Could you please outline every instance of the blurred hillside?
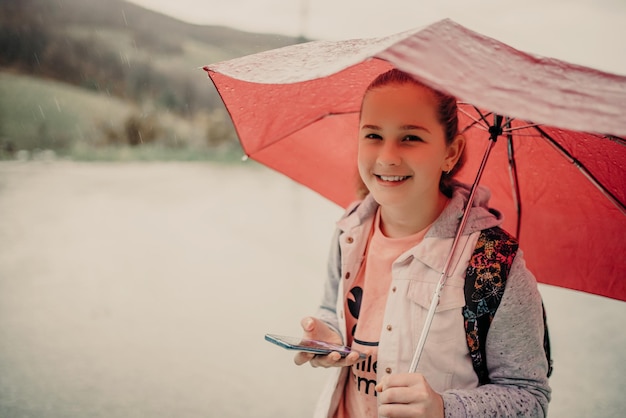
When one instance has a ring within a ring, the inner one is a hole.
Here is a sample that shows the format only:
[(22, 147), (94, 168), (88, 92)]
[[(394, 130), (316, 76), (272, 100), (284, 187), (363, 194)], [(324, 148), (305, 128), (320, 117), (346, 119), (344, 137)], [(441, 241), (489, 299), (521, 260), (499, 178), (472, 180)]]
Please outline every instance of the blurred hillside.
[(217, 93), (201, 69), (202, 65), (296, 43), (299, 39), (289, 37), (248, 33), (224, 27), (189, 24), (120, 0), (0, 0), (0, 158), (13, 158), (42, 150), (77, 158), (95, 158), (116, 159), (123, 155), (129, 158), (203, 158), (237, 146), (235, 134)]

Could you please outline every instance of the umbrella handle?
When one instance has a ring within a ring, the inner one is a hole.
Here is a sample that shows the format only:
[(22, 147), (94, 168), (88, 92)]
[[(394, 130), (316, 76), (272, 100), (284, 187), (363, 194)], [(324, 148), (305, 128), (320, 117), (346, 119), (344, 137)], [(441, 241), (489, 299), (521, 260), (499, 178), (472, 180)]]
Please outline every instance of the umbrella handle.
[(417, 369), (420, 358), (424, 348), (428, 333), (430, 329), (439, 300), (448, 275), (448, 271), (452, 263), (453, 257), (465, 227), (470, 210), (472, 206), (476, 190), (491, 151), (496, 141), (498, 136), (502, 134), (502, 123), (503, 117), (499, 115), (494, 115), (494, 124), (489, 127), (490, 137), (481, 164), (479, 168), (474, 182), (472, 185), (464, 211), (455, 236), (451, 248), (432, 298), (423, 329), (421, 334), (409, 369), (409, 373), (415, 373)]

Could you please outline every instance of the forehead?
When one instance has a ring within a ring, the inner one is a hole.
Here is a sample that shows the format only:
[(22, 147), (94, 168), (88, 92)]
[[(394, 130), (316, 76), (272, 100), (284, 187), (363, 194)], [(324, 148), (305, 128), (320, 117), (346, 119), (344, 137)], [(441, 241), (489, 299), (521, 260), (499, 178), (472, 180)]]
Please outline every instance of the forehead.
[(435, 116), (437, 112), (438, 103), (435, 95), (428, 87), (408, 82), (406, 83), (394, 83), (373, 88), (366, 93), (363, 100), (361, 116), (373, 117), (380, 116), (388, 113), (412, 115)]

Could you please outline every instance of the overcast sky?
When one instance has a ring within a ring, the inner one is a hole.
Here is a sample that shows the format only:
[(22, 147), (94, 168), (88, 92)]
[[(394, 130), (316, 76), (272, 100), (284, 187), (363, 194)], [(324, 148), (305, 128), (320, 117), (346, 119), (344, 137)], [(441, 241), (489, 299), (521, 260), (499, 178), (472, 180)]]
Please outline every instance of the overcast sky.
[(303, 34), (309, 38), (333, 40), (382, 36), (426, 25), (444, 18), (450, 18), (471, 29), (527, 52), (552, 57), (602, 70), (626, 75), (626, 0), (380, 0), (133, 0), (129, 1), (192, 23), (228, 26), (248, 31), (292, 35)]

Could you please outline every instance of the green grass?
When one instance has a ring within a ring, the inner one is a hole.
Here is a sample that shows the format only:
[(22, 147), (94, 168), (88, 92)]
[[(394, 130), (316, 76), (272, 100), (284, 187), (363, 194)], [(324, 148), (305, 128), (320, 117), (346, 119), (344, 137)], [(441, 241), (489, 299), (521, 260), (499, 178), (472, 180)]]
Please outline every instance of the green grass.
[(166, 111), (152, 110), (148, 115), (158, 127), (158, 136), (153, 142), (134, 146), (116, 143), (105, 135), (105, 127), (122, 135), (125, 121), (132, 115), (142, 114), (140, 110), (130, 103), (103, 93), (79, 88), (67, 84), (4, 72), (0, 72), (0, 159), (14, 158), (6, 149), (9, 145), (15, 151), (53, 150), (57, 156), (80, 160), (142, 160), (183, 161), (206, 160), (235, 161), (243, 155), (237, 143), (231, 142), (216, 148), (209, 147), (206, 140), (207, 118), (185, 119)]
[(100, 124), (118, 125), (133, 109), (129, 104), (105, 94), (92, 92), (65, 84), (31, 77), (0, 72), (0, 136), (13, 143), (16, 149), (48, 148), (57, 151), (68, 149), (75, 143), (94, 143), (101, 135)]

